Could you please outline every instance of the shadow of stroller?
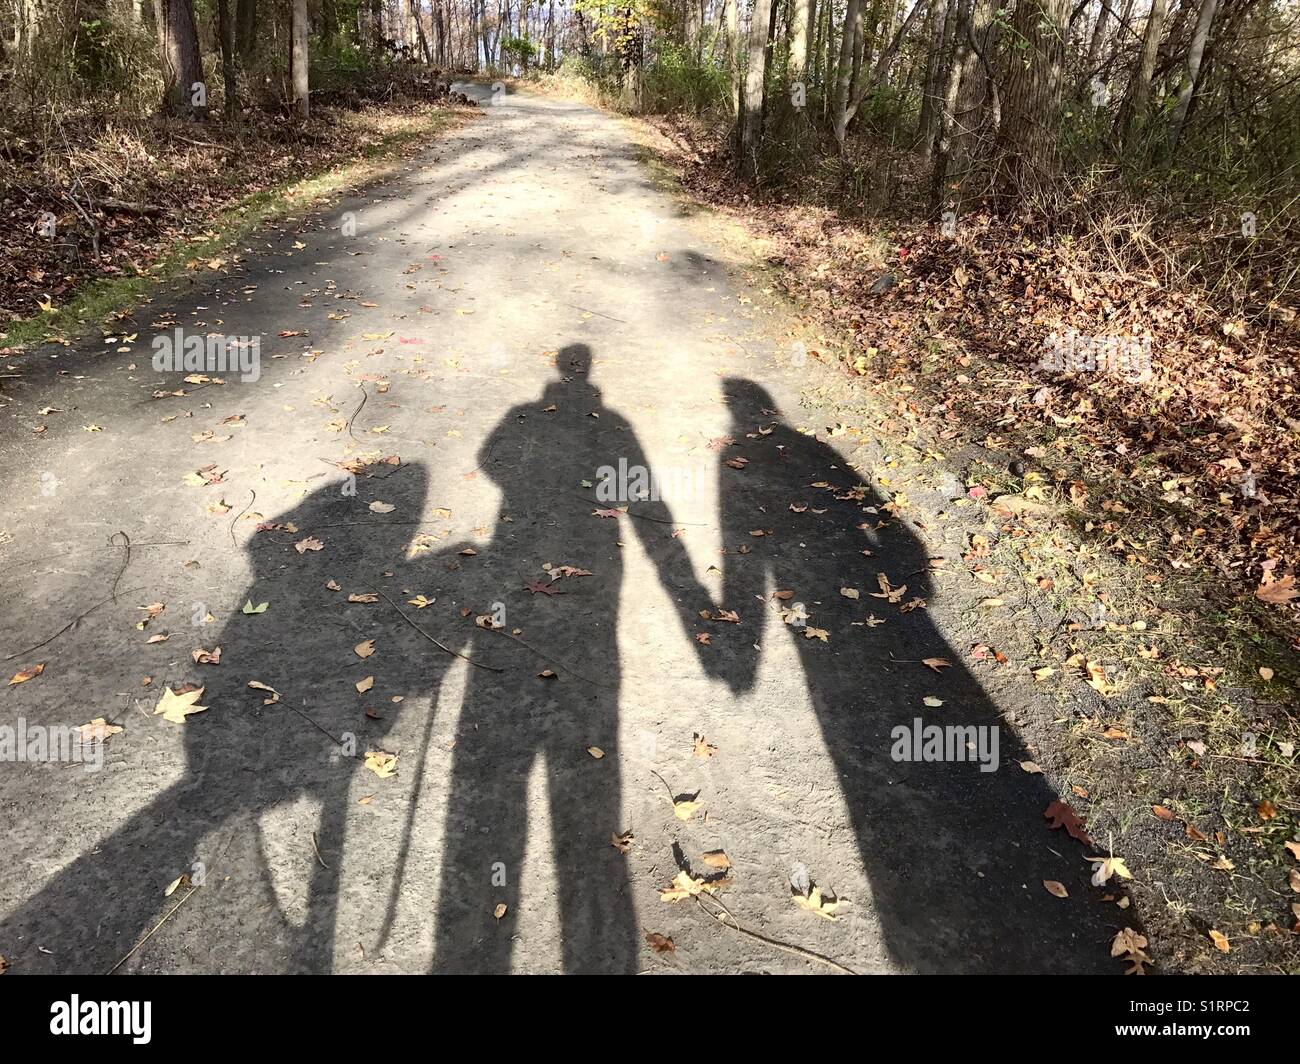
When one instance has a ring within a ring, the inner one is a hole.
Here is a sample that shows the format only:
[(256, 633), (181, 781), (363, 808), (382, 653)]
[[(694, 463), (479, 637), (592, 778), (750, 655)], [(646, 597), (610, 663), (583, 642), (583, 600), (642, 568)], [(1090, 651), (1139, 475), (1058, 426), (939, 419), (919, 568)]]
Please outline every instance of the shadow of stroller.
[[(903, 968), (924, 972), (1119, 972), (1107, 948), (1116, 931), (1137, 917), (1099, 903), (1078, 843), (1048, 828), (1042, 812), (1056, 796), (1040, 776), (1026, 774), (1016, 762), (1031, 760), (963, 662), (966, 650), (949, 646), (924, 607), (901, 611), (907, 601), (929, 598), (928, 557), (917, 540), (832, 447), (787, 426), (770, 394), (749, 380), (726, 380), (735, 444), (722, 455), (749, 459), (743, 470), (720, 469), (725, 552), (723, 606), (741, 611), (742, 624), (716, 642), (712, 672), (740, 694), (756, 683), (759, 645), (786, 629), (800, 655), (807, 690), (842, 789), (871, 889), (870, 903), (892, 958)], [(998, 769), (981, 772), (979, 731), (958, 734), (968, 761), (894, 759), (901, 736), (910, 752), (917, 719), (930, 724), (997, 729)], [(877, 571), (908, 590), (895, 604), (877, 597)], [(1044, 879), (1064, 882), (1071, 896), (1060, 900), (1043, 888)], [(770, 600), (772, 589), (792, 589), (793, 599)], [(922, 662), (929, 657), (952, 662), (935, 672)], [(859, 601), (839, 595), (840, 587), (861, 588)], [(943, 698), (942, 707), (926, 708), (925, 697)], [(808, 628), (827, 631), (828, 641), (806, 633)], [(806, 623), (795, 606), (806, 602)]]
[[(133, 955), (120, 971), (173, 970), (180, 966), (227, 972), (328, 972), (332, 966), (337, 893), (350, 785), (367, 750), (381, 748), (398, 715), (386, 706), (383, 720), (369, 720), (354, 685), (363, 674), (351, 649), (391, 619), (371, 606), (346, 604), (347, 591), (371, 589), (382, 571), (394, 572), (393, 585), (404, 579), (402, 551), (411, 529), (366, 510), (375, 496), (398, 506), (393, 518), (411, 517), (424, 507), (427, 475), (421, 465), (409, 465), (386, 477), (379, 497), (362, 477), (355, 497), (345, 496), (336, 480), (256, 532), (247, 546), (254, 578), (238, 602), (270, 603), (266, 612), (251, 616), (235, 610), (218, 635), (198, 626), (176, 643), (183, 651), (172, 686), (204, 685), (199, 704), (209, 707), (179, 725), (132, 714), (123, 719), (129, 731), (112, 741), (119, 744), (152, 729), (183, 728), (186, 773), (93, 849), (62, 869), (0, 924), (0, 940), (23, 971), (104, 972), (118, 962), (186, 895), (186, 885), (164, 898), (166, 886), (183, 873), (204, 881), (191, 912), (204, 908), (203, 938), (188, 959), (189, 926), (185, 907), (168, 923), (167, 934)], [(411, 694), (428, 688), (429, 645), (400, 623), (385, 626), (385, 686)], [(286, 912), (269, 862), (263, 817), (282, 814), (306, 880), (289, 884), (293, 913)], [(190, 663), (191, 645), (222, 648), (217, 665)], [(324, 542), (324, 550), (298, 552), (293, 544), (311, 535)], [(333, 578), (368, 582), (336, 592), (325, 586)], [(335, 740), (355, 736), (355, 757), (347, 756)], [(155, 702), (165, 686), (160, 676), (148, 691)], [(212, 942), (214, 911), (222, 928)], [(248, 687), (255, 680), (278, 693)]]
[[(589, 383), (590, 348), (580, 344), (563, 348), (557, 359), (558, 378), (535, 401), (514, 407), (500, 420), (481, 450), (481, 466), (503, 492), (493, 540), (462, 566), (461, 600), (504, 622), (502, 633), (475, 628), (464, 646), (471, 656), (513, 665), (503, 674), (470, 667), (456, 737), (445, 834), (434, 971), (501, 972), (509, 970), (520, 902), (529, 774), (544, 761), (561, 927), (563, 968), (569, 972), (633, 972), (640, 941), (623, 857), (608, 843), (622, 829), (617, 717), (622, 684), (617, 635), (623, 568), (621, 540), (637, 534), (668, 593), (677, 599), (684, 631), (692, 606), (708, 599), (679, 540), (672, 536), (672, 515), (661, 501), (634, 503), (635, 516), (597, 516), (593, 510), (616, 507), (617, 501), (593, 503), (579, 491), (583, 480), (594, 483), (601, 466), (646, 468), (646, 459), (628, 422), (604, 406), (599, 389)], [(541, 659), (524, 647), (504, 645), (515, 627), (555, 659)], [(550, 580), (542, 567), (548, 563), (585, 572)], [(492, 915), (497, 903), (507, 906), (499, 920)], [(455, 560), (459, 544), (442, 557)], [(537, 675), (550, 668), (555, 679)]]

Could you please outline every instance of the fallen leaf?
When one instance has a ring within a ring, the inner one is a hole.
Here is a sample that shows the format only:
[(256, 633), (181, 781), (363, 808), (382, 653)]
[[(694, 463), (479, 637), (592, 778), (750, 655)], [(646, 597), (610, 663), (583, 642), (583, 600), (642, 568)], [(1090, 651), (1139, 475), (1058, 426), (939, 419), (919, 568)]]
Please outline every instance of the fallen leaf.
[(390, 778), (395, 775), (398, 755), (391, 754), (378, 750), (366, 752), (364, 756), (364, 765), (382, 779)]
[(1049, 829), (1055, 829), (1064, 828), (1069, 836), (1087, 845), (1091, 845), (1091, 841), (1085, 831), (1085, 820), (1081, 817), (1066, 803), (1058, 799), (1051, 802), (1043, 814), (1049, 821)]
[(645, 936), (645, 940), (655, 954), (671, 953), (675, 951), (675, 946), (673, 939), (655, 932), (647, 932)]
[(13, 675), (9, 681), (9, 685), (21, 684), (41, 675), (45, 668), (46, 663), (39, 663), (34, 665), (21, 669)]
[(204, 687), (178, 694), (170, 688), (165, 688), (161, 699), (154, 709), (154, 715), (162, 715), (165, 720), (177, 724), (184, 724), (188, 716), (205, 711), (208, 707), (195, 704), (203, 693)]
[(113, 735), (120, 733), (125, 729), (115, 724), (111, 724), (104, 718), (100, 717), (80, 726), (79, 730), (82, 743), (104, 742)]

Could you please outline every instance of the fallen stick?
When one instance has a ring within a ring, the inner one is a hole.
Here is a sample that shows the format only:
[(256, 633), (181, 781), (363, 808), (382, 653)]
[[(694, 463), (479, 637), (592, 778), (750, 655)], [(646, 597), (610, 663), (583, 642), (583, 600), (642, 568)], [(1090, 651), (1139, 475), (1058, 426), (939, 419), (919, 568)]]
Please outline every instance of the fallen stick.
[(386, 593), (376, 587), (373, 592), (381, 596), (388, 602), (404, 621), (429, 641), (447, 653), (464, 660), (477, 667), (502, 674), (505, 670), (475, 660), (467, 655), (446, 646), (430, 635), (408, 617)]
[(743, 927), (728, 910), (727, 915), (731, 919), (730, 923), (719, 914), (712, 912), (705, 906), (697, 895), (695, 899), (700, 909), (723, 926), (733, 929), (743, 935), (782, 951), (827, 965), (843, 974), (856, 975), (857, 973), (833, 960), (810, 950), (780, 942)]

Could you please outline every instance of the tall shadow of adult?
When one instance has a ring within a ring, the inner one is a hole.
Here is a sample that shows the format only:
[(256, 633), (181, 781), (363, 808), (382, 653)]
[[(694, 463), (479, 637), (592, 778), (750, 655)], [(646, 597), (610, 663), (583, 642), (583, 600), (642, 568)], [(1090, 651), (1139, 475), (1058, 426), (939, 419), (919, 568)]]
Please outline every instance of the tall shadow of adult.
[[(218, 634), (202, 627), (172, 634), (182, 649), (176, 677), (159, 677), (149, 700), (158, 699), (164, 679), (180, 689), (186, 681), (205, 686), (199, 703), (210, 708), (187, 718), (184, 728), (185, 773), (95, 848), (59, 872), (0, 924), (0, 940), (21, 971), (106, 972), (185, 896), (186, 886), (165, 899), (168, 882), (202, 867), (205, 897), (175, 916), (167, 949), (182, 955), (155, 954), (154, 941), (123, 965), (123, 971), (178, 967), (220, 971), (330, 972), (349, 785), (368, 749), (380, 748), (397, 719), (397, 706), (384, 704), (382, 719), (369, 718), (353, 684), (362, 676), (351, 648), (373, 633), (385, 606), (347, 605), (345, 592), (326, 587), (332, 577), (351, 584), (402, 586), (404, 547), (412, 529), (366, 510), (374, 497), (397, 505), (393, 518), (418, 514), (424, 506), (427, 476), (422, 466), (410, 464), (378, 485), (362, 479), (355, 497), (344, 495), (337, 480), (257, 530), (247, 547), (254, 576), (240, 602), (270, 603), (263, 614), (234, 613)], [(382, 654), (384, 687), (413, 697), (429, 685), (430, 647), (399, 621), (384, 626)], [(305, 882), (292, 880), (288, 909), (276, 887), (264, 817), (279, 812)], [(129, 710), (119, 745), (150, 729), (179, 727), (156, 715), (147, 722)], [(190, 664), (190, 646), (221, 647), (219, 664)], [(311, 535), (324, 542), (324, 550), (299, 552), (293, 544)], [(189, 935), (186, 917), (202, 911), (202, 933)], [(355, 735), (355, 758), (334, 741)], [(248, 688), (251, 680), (275, 691)]]
[[(1137, 924), (1131, 911), (1107, 918), (1088, 879), (1079, 844), (1047, 827), (1042, 812), (1057, 795), (1016, 763), (1031, 760), (1008, 727), (1000, 727), (998, 769), (983, 773), (976, 762), (895, 761), (893, 729), (915, 723), (999, 728), (999, 712), (964, 665), (966, 647), (950, 647), (923, 607), (901, 613), (903, 603), (930, 596), (927, 555), (918, 541), (830, 446), (787, 426), (770, 394), (749, 380), (730, 379), (725, 383), (736, 444), (722, 453), (749, 459), (743, 471), (721, 468), (725, 606), (740, 611), (743, 622), (724, 638), (713, 637), (718, 656), (711, 670), (739, 694), (755, 687), (759, 655), (753, 644), (780, 639), (784, 627), (797, 648), (811, 702), (838, 776), (871, 890), (871, 907), (892, 957), (902, 968), (922, 972), (1118, 972), (1106, 948), (1120, 926)], [(775, 607), (793, 608), (793, 600), (757, 605), (775, 589), (789, 589), (806, 605), (807, 626), (828, 631), (829, 641), (807, 636), (795, 615), (787, 626)], [(877, 571), (909, 589), (898, 603), (868, 596), (878, 590)], [(1043, 888), (1045, 878), (1065, 882), (1071, 897), (1059, 900)], [(936, 674), (921, 661), (941, 657), (953, 664)], [(846, 585), (862, 589), (857, 602), (839, 594)], [(944, 699), (937, 709), (923, 705), (930, 694)], [(863, 623), (870, 614), (886, 622), (874, 628)], [(758, 527), (771, 534), (751, 538)]]
[[(640, 937), (629, 893), (625, 860), (609, 844), (610, 834), (621, 832), (618, 715), (621, 681), (617, 634), (623, 567), (621, 540), (639, 536), (664, 585), (677, 600), (684, 633), (691, 607), (708, 600), (679, 541), (671, 535), (671, 513), (662, 502), (647, 500), (633, 506), (639, 517), (596, 517), (593, 505), (579, 487), (606, 465), (646, 468), (646, 459), (628, 422), (603, 404), (601, 393), (588, 379), (592, 351), (582, 344), (562, 348), (557, 359), (558, 376), (535, 401), (512, 408), (480, 449), (481, 466), (503, 491), (494, 540), (464, 565), (463, 593), (486, 615), (494, 601), (505, 605), (505, 632), (520, 627), (527, 639), (573, 666), (556, 668), (557, 679), (538, 677), (548, 663), (517, 647), (514, 667), (501, 674), (472, 667), (457, 728), (443, 853), (434, 970), (500, 973), (509, 969), (520, 903), (529, 774), (544, 760), (565, 971), (614, 973), (634, 971)], [(502, 633), (476, 628), (467, 643), (473, 657), (502, 661)], [(571, 566), (591, 574), (548, 581), (542, 565)], [(560, 594), (524, 590), (526, 582), (538, 580)], [(499, 920), (492, 913), (499, 902), (507, 907)], [(598, 748), (607, 756), (594, 758), (588, 748)]]

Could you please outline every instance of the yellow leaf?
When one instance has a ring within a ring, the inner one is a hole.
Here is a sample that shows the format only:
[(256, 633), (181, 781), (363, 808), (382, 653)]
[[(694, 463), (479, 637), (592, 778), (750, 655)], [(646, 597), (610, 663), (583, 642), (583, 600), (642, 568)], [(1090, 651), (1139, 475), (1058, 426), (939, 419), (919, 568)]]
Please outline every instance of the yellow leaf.
[(202, 695), (205, 688), (199, 688), (178, 695), (171, 688), (166, 688), (161, 699), (154, 709), (154, 715), (162, 715), (165, 720), (177, 724), (184, 724), (188, 716), (205, 711), (209, 707), (197, 705), (198, 700)]
[(365, 752), (364, 764), (366, 768), (372, 770), (380, 779), (386, 779), (395, 775), (398, 756), (377, 750)]

